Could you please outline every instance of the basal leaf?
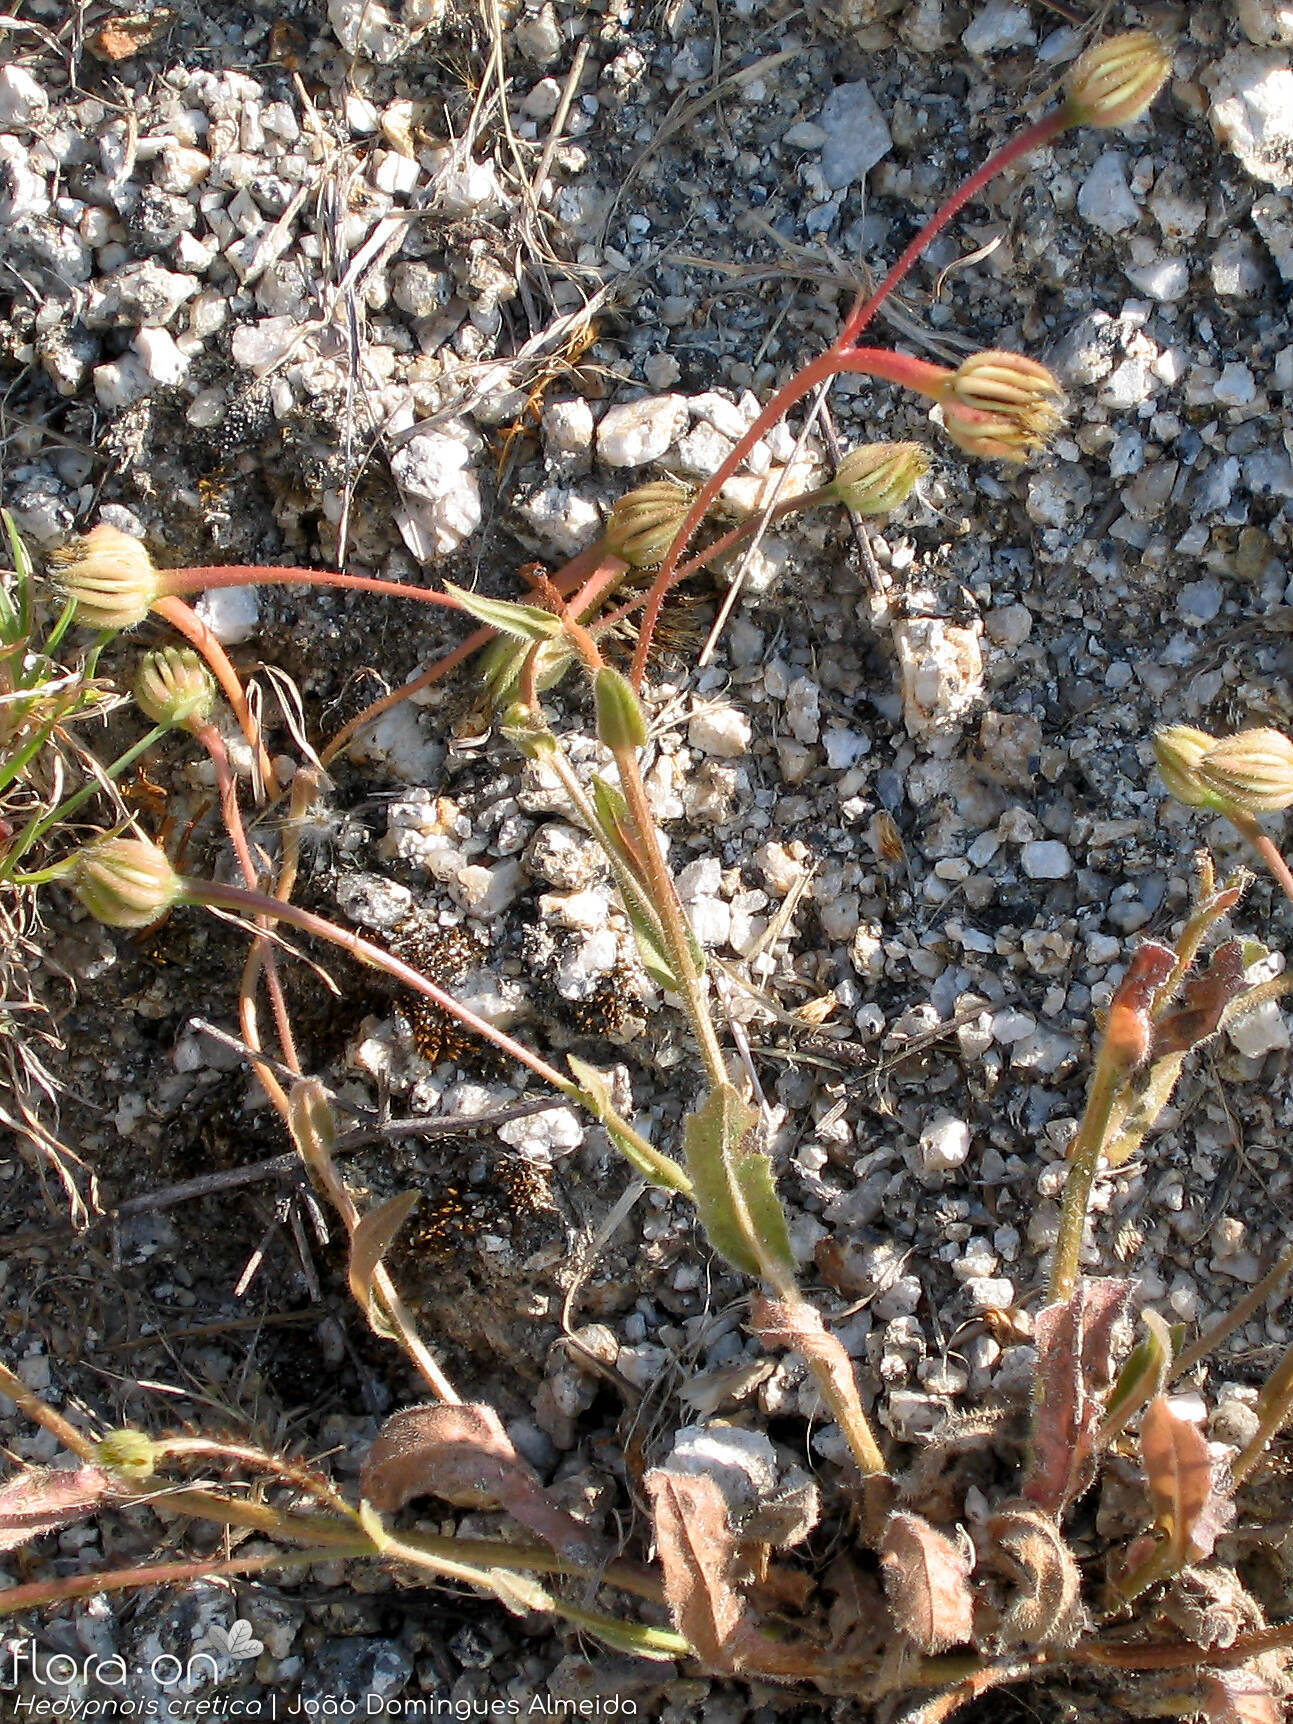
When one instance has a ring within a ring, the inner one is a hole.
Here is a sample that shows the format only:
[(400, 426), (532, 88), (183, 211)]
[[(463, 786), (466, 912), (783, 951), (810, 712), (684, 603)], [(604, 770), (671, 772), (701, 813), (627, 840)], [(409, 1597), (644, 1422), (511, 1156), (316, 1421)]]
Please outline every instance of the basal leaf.
[(561, 619), (550, 611), (538, 607), (489, 598), (464, 590), (446, 581), (444, 590), (470, 614), (483, 623), (511, 637), (534, 644), (550, 640), (561, 634), (564, 626)]

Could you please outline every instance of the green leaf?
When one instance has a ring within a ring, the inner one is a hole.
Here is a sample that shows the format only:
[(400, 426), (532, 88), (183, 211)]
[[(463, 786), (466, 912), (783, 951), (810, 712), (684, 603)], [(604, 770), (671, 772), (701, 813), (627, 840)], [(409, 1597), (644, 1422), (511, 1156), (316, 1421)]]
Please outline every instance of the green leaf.
[(445, 590), (463, 609), (483, 623), (517, 639), (533, 644), (551, 640), (563, 632), (563, 621), (551, 612), (542, 608), (489, 598), (464, 590), (446, 581)]
[(686, 1157), (698, 1212), (711, 1246), (736, 1267), (753, 1276), (793, 1276), (795, 1267), (784, 1215), (776, 1191), (770, 1160), (756, 1145), (758, 1116), (729, 1084), (711, 1090), (702, 1104), (683, 1122)]
[(596, 712), (596, 732), (599, 740), (614, 752), (621, 749), (638, 749), (646, 744), (648, 733), (647, 719), (637, 695), (626, 677), (612, 667), (605, 666), (595, 675), (594, 688)]
[(1100, 1444), (1109, 1443), (1142, 1407), (1165, 1392), (1174, 1351), (1169, 1326), (1159, 1314), (1147, 1309), (1141, 1313), (1147, 1333), (1128, 1355), (1109, 1394), (1097, 1439)]
[(567, 1055), (567, 1063), (578, 1085), (581, 1102), (605, 1128), (618, 1150), (641, 1175), (652, 1183), (685, 1194), (691, 1193), (691, 1182), (682, 1168), (671, 1158), (626, 1131), (625, 1124), (613, 1106), (608, 1079), (599, 1071), (573, 1055)]

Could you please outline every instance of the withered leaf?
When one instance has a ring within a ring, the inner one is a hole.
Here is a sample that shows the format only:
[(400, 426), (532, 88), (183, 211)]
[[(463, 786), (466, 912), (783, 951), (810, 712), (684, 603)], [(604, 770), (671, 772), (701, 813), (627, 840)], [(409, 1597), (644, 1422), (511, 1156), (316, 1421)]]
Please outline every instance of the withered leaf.
[(1205, 970), (1188, 977), (1182, 986), (1180, 1004), (1156, 1022), (1153, 1029), (1151, 1059), (1155, 1061), (1173, 1054), (1186, 1052), (1215, 1033), (1227, 1006), (1245, 988), (1243, 942), (1233, 939), (1219, 946), (1213, 953)]
[(1095, 1435), (1102, 1413), (1102, 1401), (1112, 1379), (1116, 1331), (1130, 1301), (1132, 1288), (1129, 1281), (1103, 1278), (1080, 1281), (1070, 1299), (1041, 1310), (1035, 1323), (1038, 1358), (1034, 1401), (1035, 1415), (1029, 1466), (1022, 1495), (1058, 1519), (1066, 1505), (1081, 1495), (1093, 1481)]
[(351, 1235), (348, 1279), (352, 1294), (379, 1333), (390, 1334), (390, 1325), (382, 1316), (374, 1278), (387, 1251), (420, 1198), (420, 1192), (411, 1190), (396, 1195), (376, 1206), (357, 1223)]
[(167, 8), (152, 12), (112, 18), (86, 37), (86, 46), (95, 57), (112, 64), (131, 58), (156, 42), (175, 20), (176, 14)]
[(814, 1306), (802, 1298), (779, 1300), (758, 1293), (751, 1301), (751, 1327), (766, 1346), (792, 1348), (808, 1361), (824, 1368), (824, 1375), (829, 1381), (832, 1410), (854, 1446), (854, 1433), (860, 1430), (865, 1434), (864, 1440), (871, 1441), (855, 1377), (853, 1363), (840, 1340), (828, 1331), (820, 1314)]
[(1074, 1645), (1086, 1623), (1080, 1600), (1081, 1575), (1075, 1558), (1053, 1517), (1027, 1504), (1008, 1505), (988, 1519), (985, 1529), (998, 1565), (1017, 1583), (1017, 1593), (1008, 1604), (997, 1633), (1002, 1646)]
[(737, 1545), (728, 1524), (726, 1505), (718, 1484), (711, 1478), (658, 1468), (646, 1474), (645, 1484), (653, 1506), (655, 1537), (664, 1574), (665, 1594), (675, 1628), (687, 1638), (701, 1662), (711, 1670), (734, 1672), (737, 1664), (732, 1642), (747, 1609), (731, 1578)]
[(1175, 1412), (1166, 1398), (1160, 1396), (1150, 1403), (1141, 1420), (1140, 1449), (1157, 1527), (1169, 1546), (1171, 1571), (1178, 1570), (1193, 1558), (1208, 1556), (1226, 1521), (1228, 1505), (1214, 1493), (1212, 1464), (1206, 1441), (1198, 1428)]
[(364, 1464), (360, 1481), (363, 1497), (380, 1512), (393, 1513), (417, 1495), (432, 1495), (460, 1507), (501, 1508), (572, 1560), (586, 1564), (604, 1556), (600, 1538), (549, 1498), (540, 1480), (515, 1449), (496, 1411), (484, 1404), (439, 1404), (405, 1408), (390, 1417), (377, 1435)]
[(72, 1470), (28, 1469), (0, 1487), (0, 1551), (10, 1551), (45, 1533), (56, 1531), (88, 1515), (106, 1501), (121, 1499), (125, 1494), (120, 1479), (99, 1466), (84, 1465)]
[(971, 1639), (974, 1598), (969, 1583), (971, 1560), (963, 1546), (914, 1513), (896, 1511), (888, 1517), (879, 1551), (885, 1589), (894, 1622), (924, 1653), (934, 1654)]

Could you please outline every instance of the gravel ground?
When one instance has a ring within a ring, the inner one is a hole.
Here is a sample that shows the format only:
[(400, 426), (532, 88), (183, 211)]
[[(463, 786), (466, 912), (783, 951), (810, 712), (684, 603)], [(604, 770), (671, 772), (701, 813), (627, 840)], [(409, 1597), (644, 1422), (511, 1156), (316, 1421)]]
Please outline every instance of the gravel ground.
[[(655, 673), (647, 783), (688, 905), (764, 1086), (796, 1250), (899, 1445), (1028, 1382), (1033, 1351), (996, 1316), (1035, 1295), (1099, 1013), (1137, 936), (1180, 923), (1200, 842), (1237, 862), (1232, 835), (1165, 800), (1147, 741), (1155, 724), (1288, 726), (1293, 584), (1293, 9), (1277, 0), (1099, 7), (1104, 29), (1150, 24), (1175, 42), (1174, 79), (1147, 119), (1124, 134), (1073, 132), (994, 184), (928, 252), (888, 317), (885, 338), (943, 363), (991, 346), (1044, 358), (1071, 394), (1054, 450), (1022, 471), (964, 460), (909, 396), (850, 378), (830, 398), (835, 435), (927, 440), (933, 469), (862, 560), (844, 522), (813, 517), (764, 537), (715, 653), (695, 665), (717, 605), (712, 585), (677, 609)], [(38, 553), (98, 519), (145, 537), (163, 562), (292, 562), (516, 595), (522, 562), (555, 567), (596, 538), (609, 503), (644, 476), (707, 476), (776, 385), (831, 338), (850, 295), (1051, 88), (1082, 42), (1077, 5), (849, 0), (464, 8), (458, 0), (109, 7), (26, 0), (7, 19), (0, 113), (4, 490)], [(599, 1530), (629, 1524), (623, 1443), (663, 1453), (679, 1426), (716, 1416), (774, 1434), (783, 1452), (829, 1476), (841, 1452), (796, 1359), (769, 1359), (743, 1329), (745, 1286), (708, 1256), (684, 1206), (652, 1193), (603, 1236), (630, 1179), (598, 1129), (558, 1108), (482, 1133), (369, 1145), (347, 1163), (367, 1202), (416, 1186), (424, 1203), (390, 1264), (460, 1390), (496, 1404), (521, 1450)], [(552, 1055), (572, 1049), (608, 1068), (665, 1147), (694, 1094), (692, 1058), (676, 1019), (638, 971), (596, 850), (567, 822), (561, 791), (473, 721), (471, 688), (456, 687), (375, 725), (339, 772), (308, 849), (300, 899), (428, 954), (435, 974)], [(28, 1158), (8, 1152), (5, 1357), (75, 1420), (241, 1430), (323, 1454), (345, 1482), (384, 1413), (419, 1387), (348, 1303), (340, 1247), (319, 1240), (299, 1191), (260, 1183), (59, 1237)], [(315, 1569), (308, 1580), (93, 1603), (42, 1621), (44, 1648), (142, 1658), (249, 1619), (264, 1649), (195, 1693), (320, 1707), (327, 1696), (483, 1701), (619, 1694), (659, 1718), (769, 1716), (790, 1700), (584, 1654), (481, 1603)], [(237, 1056), (194, 1028), (199, 1016), (232, 1030), (241, 940), (224, 926), (180, 916), (145, 941), (113, 938), (50, 898), (46, 970), (63, 1037), (64, 1131), (113, 1204), (284, 1149)], [(1204, 1324), (1255, 1282), (1289, 1227), (1289, 1020), (1272, 1006), (1206, 1050), (1145, 1153), (1099, 1189), (1105, 1255), (1174, 1321)], [(457, 637), (426, 609), (352, 594), (263, 587), (210, 600), (207, 616), (246, 670), (271, 665), (295, 680), (315, 740)], [(330, 962), (340, 1000), (304, 970), (295, 984), (305, 1056), (349, 1104), (461, 1118), (516, 1101), (520, 1083), (358, 972)], [(729, 488), (748, 507), (783, 469), (802, 488), (830, 469), (828, 441), (778, 427)], [(1290, 1333), (1277, 1312), (1239, 1330), (1212, 1378), (1222, 1402), (1248, 1402)], [(147, 1556), (157, 1523), (123, 1516), (62, 1535), (53, 1570)], [(149, 767), (155, 792), (181, 828), (207, 787), (179, 748)], [(1259, 880), (1238, 925), (1283, 951), (1289, 906)], [(589, 712), (573, 689), (555, 697), (580, 764), (595, 762)], [(0, 1424), (16, 1457), (51, 1460), (54, 1444), (13, 1415)], [(208, 822), (195, 841), (205, 867), (222, 868)], [(565, 1321), (612, 1376), (560, 1342)]]

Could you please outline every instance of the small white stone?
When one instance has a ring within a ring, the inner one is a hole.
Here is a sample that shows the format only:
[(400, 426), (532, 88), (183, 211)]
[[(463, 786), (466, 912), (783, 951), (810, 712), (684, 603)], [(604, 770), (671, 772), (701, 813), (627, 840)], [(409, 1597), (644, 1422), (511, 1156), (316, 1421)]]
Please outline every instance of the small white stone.
[(1235, 362), (1225, 365), (1213, 387), (1214, 398), (1220, 403), (1230, 406), (1241, 406), (1251, 402), (1256, 392), (1255, 379), (1250, 369), (1242, 363)]
[(154, 179), (161, 190), (176, 195), (186, 195), (205, 179), (211, 169), (211, 159), (204, 152), (177, 144), (171, 144), (166, 147), (154, 171)]
[(892, 139), (888, 125), (867, 85), (859, 81), (836, 86), (827, 98), (819, 117), (820, 128), (826, 133), (821, 156), (821, 173), (826, 185), (835, 192), (863, 181), (868, 171), (886, 156), (892, 148)]
[(497, 1128), (497, 1136), (531, 1161), (548, 1162), (571, 1153), (583, 1143), (584, 1128), (579, 1117), (570, 1108), (558, 1107), (520, 1119), (507, 1122)]
[(1054, 880), (1066, 878), (1073, 870), (1072, 857), (1065, 845), (1056, 840), (1040, 840), (1027, 843), (1021, 848), (1020, 859), (1022, 870), (1028, 878), (1038, 880)]
[(142, 361), (146, 374), (153, 384), (160, 386), (178, 384), (188, 371), (190, 360), (165, 328), (143, 328), (137, 333), (131, 345)]
[(1251, 1058), (1260, 1058), (1272, 1051), (1286, 1049), (1291, 1045), (1289, 1025), (1280, 1010), (1278, 1001), (1271, 999), (1242, 1014), (1226, 1025), (1226, 1035), (1238, 1052)]
[(968, 1157), (972, 1138), (968, 1123), (950, 1114), (937, 1115), (925, 1126), (918, 1141), (919, 1171), (923, 1176), (932, 1176), (962, 1166)]
[(902, 675), (903, 718), (910, 736), (927, 744), (936, 740), (948, 747), (984, 696), (983, 665), (977, 630), (952, 625), (936, 618), (908, 618), (893, 624), (893, 639)]
[(386, 5), (379, 0), (328, 0), (327, 12), (329, 23), (346, 53), (357, 57), (362, 56), (381, 64), (394, 59), (403, 45), (403, 35), (394, 22)]
[(515, 858), (507, 858), (492, 867), (472, 863), (462, 868), (450, 883), (450, 890), (455, 899), (469, 914), (482, 919), (488, 919), (498, 915), (510, 905), (522, 888), (524, 877), (520, 863)]
[(1183, 298), (1189, 290), (1189, 266), (1183, 257), (1160, 257), (1147, 264), (1126, 266), (1125, 273), (1132, 285), (1158, 303), (1173, 303)]
[(991, 1027), (994, 1041), (1000, 1045), (1011, 1045), (1033, 1034), (1038, 1026), (1036, 1020), (1031, 1014), (1016, 1008), (1005, 1008), (992, 1014)]
[(1253, 176), (1279, 188), (1293, 184), (1293, 70), (1286, 55), (1274, 50), (1235, 48), (1201, 73), (1201, 81), (1213, 96), (1208, 118), (1217, 137), (1235, 153), (1244, 168)]
[(691, 717), (688, 728), (688, 739), (691, 745), (704, 753), (722, 759), (735, 758), (748, 753), (752, 736), (752, 729), (749, 719), (734, 705), (715, 705), (706, 707)]
[(259, 624), (260, 610), (258, 588), (252, 585), (208, 589), (195, 601), (194, 609), (221, 643), (227, 645), (240, 644), (253, 636)]
[(731, 907), (723, 900), (713, 897), (698, 897), (688, 905), (688, 917), (697, 941), (704, 947), (715, 947), (727, 944), (731, 928)]
[(1078, 212), (1086, 222), (1112, 236), (1136, 226), (1140, 215), (1139, 207), (1131, 193), (1126, 176), (1126, 158), (1121, 151), (1111, 149), (1105, 151), (1098, 157), (1079, 190), (1077, 201)]
[(549, 471), (567, 478), (581, 475), (591, 470), (594, 424), (590, 404), (582, 397), (545, 403), (542, 414), (542, 425), (545, 459)]
[(653, 391), (667, 390), (678, 381), (681, 375), (681, 365), (671, 353), (660, 352), (649, 355), (643, 362), (642, 369), (644, 380)]
[(709, 1476), (718, 1485), (730, 1509), (749, 1507), (775, 1490), (778, 1471), (777, 1455), (771, 1441), (764, 1433), (735, 1426), (713, 1426), (695, 1425), (681, 1428), (675, 1436), (673, 1449), (666, 1461), (667, 1470), (690, 1476)]
[(49, 102), (44, 88), (26, 69), (14, 63), (9, 63), (0, 68), (0, 126), (12, 126), (25, 127), (39, 124), (48, 112)]
[(827, 728), (821, 738), (826, 754), (827, 765), (831, 770), (845, 771), (857, 764), (871, 750), (871, 739), (855, 731), (841, 728)]
[(1234, 8), (1241, 26), (1251, 42), (1258, 46), (1275, 46), (1293, 44), (1293, 4), (1288, 0), (1234, 0)]
[(1036, 36), (1030, 21), (1027, 7), (1012, 0), (989, 0), (962, 34), (962, 44), (971, 54), (984, 55), (1035, 44)]
[(527, 116), (538, 120), (549, 119), (556, 111), (561, 101), (561, 86), (555, 78), (546, 77), (539, 80), (523, 99), (521, 104), (522, 110)]
[(154, 385), (143, 362), (136, 354), (127, 353), (117, 360), (95, 367), (92, 374), (96, 398), (100, 406), (110, 412), (119, 411), (145, 398), (151, 391)]
[(452, 553), (478, 528), (483, 514), (479, 483), (468, 465), (470, 453), (462, 441), (438, 431), (414, 436), (391, 456), (391, 471), (404, 499), (404, 507), (397, 515), (397, 523), (409, 549), (420, 560)]
[(436, 200), (441, 211), (449, 217), (461, 217), (473, 214), (486, 214), (503, 207), (504, 200), (493, 162), (466, 161), (453, 163), (441, 171), (435, 182)]
[(513, 33), (516, 46), (523, 56), (539, 66), (548, 66), (560, 56), (563, 44), (562, 29), (552, 4), (545, 4), (535, 16), (526, 18), (517, 24)]
[(243, 325), (233, 331), (230, 341), (230, 352), (235, 364), (243, 369), (261, 371), (276, 363), (286, 352), (296, 338), (299, 326), (297, 319), (289, 315), (265, 318), (256, 323)]
[(667, 394), (612, 406), (604, 416), (597, 431), (597, 453), (602, 462), (610, 467), (635, 467), (644, 465), (663, 456), (687, 428), (689, 417), (686, 398), (675, 394)]

